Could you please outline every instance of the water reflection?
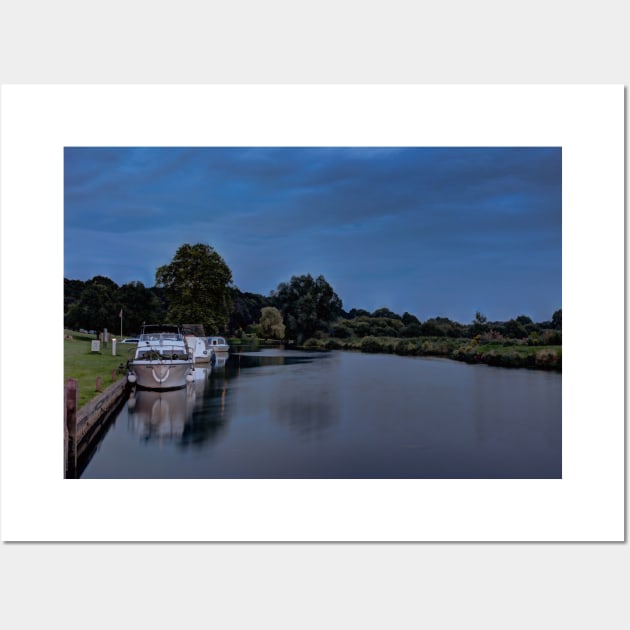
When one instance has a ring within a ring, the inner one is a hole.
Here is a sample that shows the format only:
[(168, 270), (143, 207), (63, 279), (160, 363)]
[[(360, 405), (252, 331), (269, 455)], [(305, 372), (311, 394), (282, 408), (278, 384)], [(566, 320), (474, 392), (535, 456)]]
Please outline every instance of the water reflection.
[(196, 397), (196, 392), (194, 384), (189, 384), (186, 388), (170, 391), (163, 391), (137, 390), (132, 392), (127, 404), (129, 425), (130, 430), (144, 441), (157, 440), (161, 442), (180, 439), (183, 434), (187, 420), (191, 417)]
[(335, 412), (336, 406), (332, 400), (320, 397), (314, 398), (305, 398), (296, 392), (287, 392), (283, 391), (282, 395), (276, 398), (270, 408), (271, 413), (274, 420), (289, 427), (293, 431), (304, 438), (315, 437), (331, 427), (339, 420)]
[(88, 478), (136, 477), (191, 478), (562, 478), (562, 380), (560, 374), (463, 364), (447, 360), (344, 352), (317, 353), (275, 348), (231, 353), (218, 367), (196, 368), (194, 381), (187, 389), (168, 392), (139, 391), (128, 401), (82, 476)]
[(310, 355), (306, 354), (284, 354), (282, 350), (265, 350), (256, 352), (244, 352), (233, 354), (235, 364), (238, 369), (243, 368), (250, 368), (271, 366), (292, 365), (307, 363), (311, 362), (319, 355), (313, 354)]
[[(339, 400), (338, 383), (333, 382), (324, 374), (312, 373), (308, 368), (302, 369), (297, 367), (278, 376), (272, 387), (269, 402), (269, 412), (274, 421), (287, 427), (302, 439), (309, 439), (319, 437), (326, 431), (339, 422)], [(293, 357), (288, 364), (295, 366), (312, 362), (314, 357)], [(326, 370), (334, 370), (333, 366), (327, 364), (334, 361), (334, 355), (320, 355), (318, 359), (326, 361)]]
[(212, 370), (212, 368), (206, 366), (202, 367), (196, 365), (193, 371), (193, 379), (194, 387), (196, 395), (201, 396), (204, 392), (208, 385), (208, 380)]
[[(183, 433), (180, 443), (181, 447), (201, 447), (206, 444), (217, 441), (225, 434), (229, 419), (227, 412), (227, 402), (229, 377), (225, 369), (216, 370), (216, 365), (204, 381), (203, 396), (197, 397), (195, 406)], [(225, 368), (227, 361), (220, 367)]]
[[(513, 451), (527, 449), (527, 442), (542, 443), (548, 448), (557, 449), (561, 447), (561, 423), (551, 422), (539, 417), (532, 417), (532, 414), (540, 414), (540, 409), (549, 410), (555, 409), (558, 416), (562, 414), (556, 390), (549, 387), (549, 380), (556, 376), (540, 371), (520, 370), (519, 387), (514, 387), (514, 371), (488, 366), (477, 366), (468, 372), (469, 380), (467, 389), (471, 389), (469, 396), (473, 403), (472, 411), (475, 435), (480, 444), (500, 441)], [(536, 432), (530, 430), (532, 426), (536, 426)]]
[(225, 352), (215, 352), (215, 358), (216, 360), (213, 366), (213, 370), (218, 370), (224, 368), (226, 364), (229, 357), (229, 353)]

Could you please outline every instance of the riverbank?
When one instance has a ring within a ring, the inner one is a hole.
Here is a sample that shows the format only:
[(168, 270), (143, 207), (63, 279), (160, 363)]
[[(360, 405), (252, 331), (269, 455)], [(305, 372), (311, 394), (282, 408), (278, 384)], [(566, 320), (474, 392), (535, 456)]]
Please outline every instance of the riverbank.
[[(78, 383), (78, 410), (101, 393), (97, 388), (97, 379), (100, 379), (100, 390), (103, 391), (114, 382), (126, 377), (126, 362), (135, 347), (125, 344), (117, 344), (116, 356), (112, 356), (112, 345), (111, 340), (104, 349), (101, 344), (101, 352), (91, 352), (91, 342), (96, 338), (92, 335), (64, 329), (64, 383), (70, 378), (76, 379)], [(122, 364), (123, 369), (119, 369)]]
[[(480, 343), (474, 339), (438, 337), (399, 338), (395, 337), (364, 337), (346, 339), (332, 338), (307, 340), (303, 347), (312, 350), (326, 350), (337, 349), (376, 353), (397, 354), (403, 356), (432, 356), (448, 358), (469, 363), (479, 363), (496, 366), (562, 371), (562, 345), (540, 346), (514, 340), (505, 340), (486, 343)], [(117, 343), (117, 355), (113, 355), (111, 342), (98, 353), (91, 352), (91, 343), (95, 337), (84, 333), (64, 330), (64, 384), (68, 377), (78, 380), (78, 409), (99, 395), (96, 385), (100, 377), (101, 392), (118, 379), (125, 378), (126, 373), (125, 366), (136, 346)], [(247, 338), (247, 346), (268, 342)], [(229, 339), (233, 348), (236, 342), (242, 340)]]
[(562, 345), (533, 345), (515, 340), (504, 340), (486, 343), (481, 343), (475, 339), (436, 337), (399, 338), (395, 337), (364, 337), (345, 339), (332, 338), (326, 339), (308, 339), (304, 345), (305, 349), (315, 349), (328, 350), (332, 349), (351, 350), (373, 353), (397, 354), (403, 356), (432, 356), (448, 358), (469, 363), (479, 363), (502, 367), (539, 369), (562, 372)]

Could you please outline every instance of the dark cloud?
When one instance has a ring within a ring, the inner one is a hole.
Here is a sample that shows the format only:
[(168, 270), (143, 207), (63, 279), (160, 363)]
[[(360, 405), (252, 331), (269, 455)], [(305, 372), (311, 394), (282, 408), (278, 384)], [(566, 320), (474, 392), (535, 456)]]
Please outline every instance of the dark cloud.
[[(431, 307), (456, 319), (481, 308), (474, 296), (486, 296), (490, 318), (509, 317), (529, 310), (532, 317), (547, 318), (561, 305), (561, 267), (562, 155), (561, 148), (260, 148), (66, 148), (65, 158), (66, 276), (81, 277), (108, 259), (125, 257), (127, 269), (143, 269), (147, 265), (136, 260), (136, 249), (105, 251), (97, 234), (116, 233), (119, 243), (140, 239), (155, 246), (143, 252), (144, 259), (166, 264), (182, 242), (209, 242), (227, 260), (239, 288), (266, 294), (294, 273), (323, 273), (338, 291), (347, 307), (375, 308), (386, 305), (397, 311)], [(90, 230), (94, 237), (89, 249), (72, 236), (77, 229)], [(131, 278), (152, 285), (154, 268), (150, 277)], [(120, 263), (110, 266), (122, 274)]]

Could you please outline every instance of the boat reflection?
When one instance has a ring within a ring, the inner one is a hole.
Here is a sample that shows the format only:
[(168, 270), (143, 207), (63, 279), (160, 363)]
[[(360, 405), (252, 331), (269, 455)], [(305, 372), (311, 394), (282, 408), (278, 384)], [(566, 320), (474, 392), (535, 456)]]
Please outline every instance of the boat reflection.
[(203, 394), (197, 394), (194, 411), (186, 424), (182, 438), (179, 444), (184, 447), (191, 446), (201, 447), (206, 444), (218, 441), (226, 436), (231, 414), (231, 410), (228, 400), (228, 394), (230, 390), (229, 383), (230, 378), (226, 370), (217, 371), (213, 368), (209, 377), (204, 383)]
[(211, 373), (212, 369), (210, 366), (202, 366), (196, 365), (192, 373), (193, 379), (194, 388), (197, 396), (201, 396), (206, 388), (208, 384), (209, 377)]
[(188, 385), (184, 388), (171, 391), (161, 391), (137, 390), (131, 393), (128, 401), (129, 425), (132, 432), (137, 434), (142, 440), (148, 441), (155, 440), (162, 441), (179, 440), (183, 435), (186, 425), (190, 421), (197, 397), (196, 383)]
[(213, 365), (214, 369), (224, 368), (229, 356), (228, 352), (217, 351), (215, 354), (215, 362)]

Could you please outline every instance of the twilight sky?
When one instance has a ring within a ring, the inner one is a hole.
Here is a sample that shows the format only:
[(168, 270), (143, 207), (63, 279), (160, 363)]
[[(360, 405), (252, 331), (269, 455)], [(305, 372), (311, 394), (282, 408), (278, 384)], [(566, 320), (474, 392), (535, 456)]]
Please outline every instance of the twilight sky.
[(537, 321), (550, 320), (553, 312), (562, 307), (562, 155), (561, 148), (65, 148), (64, 228), (64, 277), (85, 280), (97, 275), (106, 275), (120, 285), (135, 280), (154, 287), (156, 268), (171, 261), (180, 244), (205, 242), (215, 249), (231, 268), (235, 285), (242, 290), (268, 295), (280, 283), (300, 274), (323, 275), (341, 298), (345, 309), (387, 307), (400, 314), (407, 310), (423, 320), (440, 315), (468, 324), (479, 310), (491, 320), (504, 320), (524, 314)]

